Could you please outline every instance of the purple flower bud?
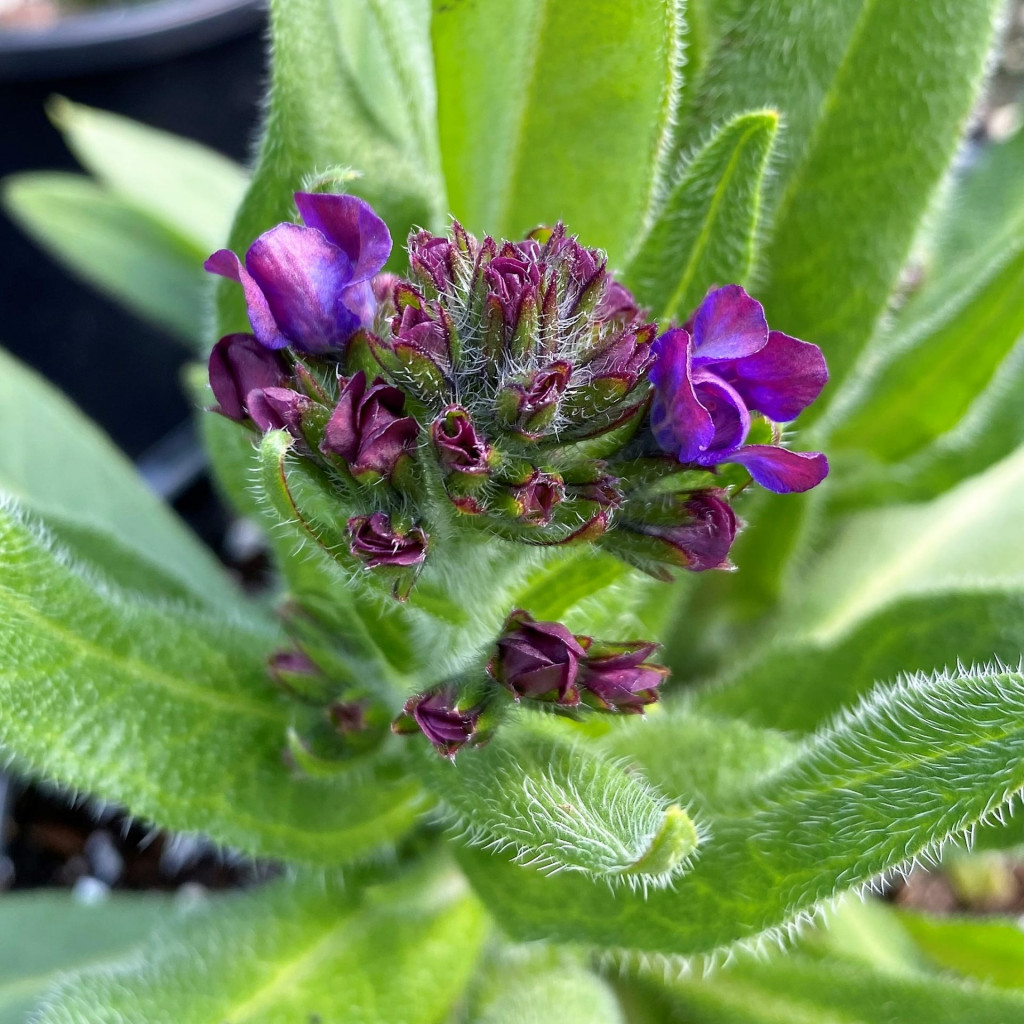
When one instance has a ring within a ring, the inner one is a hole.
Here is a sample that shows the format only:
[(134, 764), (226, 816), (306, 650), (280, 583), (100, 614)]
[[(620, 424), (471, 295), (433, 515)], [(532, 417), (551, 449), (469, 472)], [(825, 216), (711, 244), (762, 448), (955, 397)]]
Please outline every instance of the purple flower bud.
[(467, 410), (456, 404), (446, 408), (434, 421), (431, 427), (431, 435), (440, 464), (445, 472), (479, 476), (489, 474), (492, 450), (479, 435)]
[(514, 488), (513, 493), (516, 501), (521, 510), (519, 518), (525, 522), (537, 526), (543, 526), (550, 523), (556, 507), (564, 498), (565, 492), (563, 482), (559, 477), (536, 470), (525, 483)]
[(418, 728), (443, 756), (453, 759), (458, 750), (475, 738), (482, 708), (478, 707), (463, 709), (458, 706), (458, 696), (455, 687), (448, 685), (424, 694), (417, 695), (409, 699), (404, 706), (402, 714), (392, 724), (392, 730), (398, 734), (406, 734)]
[(367, 388), (365, 372), (360, 371), (343, 384), (338, 402), (327, 424), (320, 450), (340, 456), (348, 462), (351, 472), (357, 476), (371, 472), (389, 479), (399, 459), (414, 447), (419, 428), (414, 417), (403, 415), (405, 398), (401, 391), (378, 378)]
[(409, 237), (409, 255), (410, 265), (414, 272), (424, 279), (429, 281), (439, 293), (447, 293), (453, 290), (455, 279), (456, 248), (448, 238), (435, 236), (424, 229)]
[(436, 363), (443, 364), (449, 361), (449, 348), (450, 326), (440, 315), (433, 317), (427, 308), (410, 305), (404, 305), (400, 314), (395, 316), (392, 323), (392, 332), (396, 342), (405, 344), (431, 357)]
[(626, 327), (631, 326), (641, 318), (640, 310), (631, 292), (616, 280), (610, 280), (602, 297), (595, 310), (595, 319), (604, 322), (616, 321)]
[(250, 415), (258, 427), (265, 432), (278, 429), (285, 429), (298, 439), (302, 438), (302, 415), (313, 406), (313, 402), (306, 396), (287, 388), (277, 387), (270, 387), (251, 391), (247, 399)]
[(393, 527), (390, 517), (381, 511), (368, 516), (358, 516), (348, 520), (347, 527), (350, 537), (350, 551), (370, 569), (382, 566), (407, 567), (418, 565), (423, 562), (426, 556), (428, 541), (427, 535), (420, 527), (414, 526), (406, 532), (398, 532)]
[(553, 701), (564, 706), (575, 706), (580, 702), (577, 680), (581, 660), (585, 655), (585, 650), (574, 635), (558, 622), (537, 622), (524, 610), (516, 610), (509, 616), (497, 645), (497, 652), (488, 665), (488, 671), (494, 679), (511, 690), (517, 700), (523, 698)]
[(731, 505), (720, 496), (720, 492), (708, 490), (693, 493), (682, 505), (679, 522), (675, 524), (657, 524), (631, 527), (644, 534), (657, 539), (663, 544), (665, 560), (695, 571), (730, 568), (728, 556), (737, 532), (738, 522)]
[(502, 320), (510, 332), (515, 330), (526, 302), (536, 303), (541, 279), (540, 269), (536, 263), (508, 255), (501, 255), (492, 259), (484, 270), (484, 279), (488, 287), (487, 300), (489, 308), (493, 302), (500, 311)]
[(641, 713), (644, 707), (657, 701), (658, 695), (657, 689), (669, 673), (666, 668), (648, 663), (647, 659), (658, 649), (659, 644), (642, 642), (614, 644), (598, 641), (584, 641), (587, 653), (581, 667), (580, 680), (582, 701), (601, 710), (626, 713)]
[(328, 720), (338, 733), (344, 735), (363, 731), (367, 728), (366, 713), (365, 705), (357, 701), (345, 701), (335, 700), (327, 708)]
[(560, 399), (565, 392), (572, 374), (572, 365), (564, 361), (558, 361), (534, 371), (524, 382), (508, 385), (499, 393), (496, 402), (499, 417), (504, 423), (517, 428), (525, 437), (537, 437), (549, 425), (556, 415)]
[(261, 345), (255, 337), (249, 334), (230, 334), (220, 339), (214, 347), (209, 358), (209, 381), (218, 405), (217, 411), (235, 421), (243, 421), (248, 414), (247, 397), (252, 390), (277, 387), (286, 379), (285, 365), (280, 355)]
[(371, 325), (376, 303), (370, 281), (386, 262), (391, 250), (391, 237), (385, 224), (363, 200), (351, 195), (309, 194), (295, 193), (295, 202), (306, 226), (286, 223), (277, 225), (257, 238), (246, 253), (244, 263), (229, 249), (218, 250), (205, 262), (205, 270), (241, 283), (254, 336), (265, 346), (274, 350), (288, 345), (311, 354), (343, 349), (357, 329)]
[(309, 686), (296, 685), (296, 680), (311, 680), (321, 676), (319, 668), (305, 653), (297, 650), (285, 650), (274, 653), (269, 659), (268, 667), (271, 678), (284, 690), (292, 692), (304, 692)]

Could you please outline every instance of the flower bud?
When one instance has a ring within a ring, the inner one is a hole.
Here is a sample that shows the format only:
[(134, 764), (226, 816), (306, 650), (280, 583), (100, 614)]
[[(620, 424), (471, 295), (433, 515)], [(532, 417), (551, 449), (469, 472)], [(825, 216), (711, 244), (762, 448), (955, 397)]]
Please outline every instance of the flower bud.
[(612, 712), (641, 713), (644, 707), (658, 700), (657, 688), (669, 674), (666, 668), (648, 663), (647, 659), (658, 649), (658, 644), (646, 642), (620, 643), (616, 644), (582, 638), (582, 642), (586, 649), (586, 657), (581, 666), (580, 683), (582, 701), (600, 710)]
[(405, 532), (395, 530), (388, 514), (377, 512), (369, 516), (357, 516), (348, 520), (347, 526), (350, 537), (350, 551), (370, 569), (384, 566), (405, 567), (418, 565), (425, 559), (428, 541), (427, 534), (420, 528), (415, 526)]
[(537, 470), (524, 484), (514, 487), (512, 493), (519, 510), (519, 518), (529, 524), (537, 526), (547, 525), (553, 517), (555, 508), (564, 499), (565, 489), (560, 477)]
[(499, 394), (496, 400), (496, 409), (499, 420), (525, 437), (538, 438), (557, 415), (560, 400), (567, 388), (572, 372), (572, 365), (565, 361), (557, 361), (530, 373), (523, 381), (506, 386)]
[(408, 734), (417, 730), (421, 731), (434, 746), (441, 755), (453, 760), (459, 749), (475, 739), (482, 710), (480, 707), (460, 708), (456, 688), (446, 684), (433, 691), (411, 697), (404, 706), (402, 713), (392, 724), (392, 731), (399, 735)]
[(307, 397), (287, 388), (277, 387), (270, 387), (251, 391), (247, 399), (251, 418), (262, 431), (285, 429), (298, 439), (302, 439), (302, 415), (312, 408), (313, 402)]
[(285, 363), (280, 354), (265, 347), (252, 334), (229, 334), (220, 339), (214, 347), (209, 358), (209, 381), (218, 405), (216, 411), (233, 420), (242, 422), (248, 414), (247, 397), (253, 390), (278, 387), (284, 382), (286, 375)]
[(447, 407), (431, 424), (431, 436), (441, 468), (446, 473), (474, 477), (484, 477), (489, 473), (493, 453), (491, 448), (479, 435), (467, 410), (457, 405)]
[(580, 702), (577, 680), (580, 663), (586, 652), (575, 636), (557, 622), (537, 622), (524, 610), (516, 610), (509, 616), (497, 645), (497, 652), (488, 665), (488, 671), (494, 679), (511, 690), (517, 700), (524, 698), (552, 701), (564, 706), (575, 706)]
[(351, 472), (358, 479), (374, 474), (390, 479), (399, 460), (413, 449), (419, 427), (414, 417), (403, 415), (405, 398), (401, 391), (378, 378), (367, 388), (365, 372), (360, 371), (343, 384), (338, 402), (327, 424), (321, 448), (323, 452), (338, 455), (347, 461)]

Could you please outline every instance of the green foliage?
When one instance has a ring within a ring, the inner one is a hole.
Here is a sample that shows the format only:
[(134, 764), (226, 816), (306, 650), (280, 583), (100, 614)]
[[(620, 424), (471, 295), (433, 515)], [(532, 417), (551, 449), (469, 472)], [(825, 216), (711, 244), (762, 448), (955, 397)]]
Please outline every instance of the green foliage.
[(669, 884), (685, 868), (699, 841), (698, 830), (682, 808), (671, 804), (638, 775), (623, 774), (621, 765), (560, 737), (564, 731), (529, 723), (529, 715), (521, 723), (504, 722), (498, 736), (489, 745), (453, 766), (430, 753), (420, 775), (451, 812), (452, 821), (468, 841), (488, 849), (509, 850), (518, 861), (545, 871), (578, 871), (598, 880), (640, 886)]
[(179, 1024), (313, 1021), (371, 1024), (382, 1021), (402, 1021), (406, 1024), (441, 1024), (464, 988), (486, 929), (485, 917), (455, 875), (419, 870), (394, 882), (366, 885), (358, 892), (329, 881), (282, 882), (252, 894), (222, 898), (114, 966), (80, 973), (64, 981), (46, 1000), (38, 1019), (46, 1024), (172, 1020)]
[(63, 893), (36, 892), (32, 893), (5, 893), (0, 903), (0, 1024), (22, 1024), (42, 994), (62, 972), (98, 965), (121, 955), (175, 916), (170, 901), (164, 897), (117, 896), (94, 906), (76, 902)]
[[(702, 820), (710, 834), (691, 869), (670, 888), (650, 891), (646, 899), (570, 874), (550, 877), (500, 858), (466, 850), (461, 858), (475, 888), (510, 935), (518, 939), (551, 939), (665, 953), (706, 954), (781, 930), (849, 888), (866, 883), (883, 871), (934, 849), (949, 837), (959, 836), (1009, 800), (1024, 784), (1020, 749), (1024, 741), (1024, 674), (993, 669), (949, 676), (915, 677), (876, 692), (869, 700), (810, 737), (775, 766), (759, 774), (748, 769), (745, 787), (718, 790), (715, 811)], [(673, 734), (680, 763), (687, 757), (686, 731), (722, 735), (726, 751), (738, 749), (729, 724), (697, 719), (683, 704)], [(638, 742), (631, 758), (642, 768), (654, 742)], [(695, 762), (715, 755), (711, 741), (695, 747)]]
[(5, 668), (0, 680), (0, 745), (21, 770), (126, 805), (133, 814), (178, 830), (204, 830), (248, 852), (329, 864), (360, 856), (391, 840), (411, 825), (417, 812), (417, 785), (383, 763), (341, 775), (328, 782), (294, 777), (281, 758), (290, 711), (266, 678), (266, 657), (282, 642), (278, 631), (265, 620), (218, 619), (210, 613), (145, 602), (75, 568), (46, 535), (7, 502), (0, 518), (0, 638)]
[(509, 4), (501, 0), (456, 3), (434, 0), (433, 32), (442, 159), (453, 213), (472, 231), (515, 239), (539, 224), (550, 224), (561, 218), (589, 244), (606, 248), (614, 265), (621, 264), (660, 185), (669, 155), (681, 58), (682, 4), (675, 0), (594, 0), (582, 11), (571, 4), (540, 0)]
[(641, 304), (652, 309), (659, 320), (686, 319), (710, 287), (730, 282), (745, 283), (753, 261), (762, 182), (778, 126), (778, 114), (772, 110), (739, 115), (722, 127), (687, 163), (631, 259), (624, 278)]

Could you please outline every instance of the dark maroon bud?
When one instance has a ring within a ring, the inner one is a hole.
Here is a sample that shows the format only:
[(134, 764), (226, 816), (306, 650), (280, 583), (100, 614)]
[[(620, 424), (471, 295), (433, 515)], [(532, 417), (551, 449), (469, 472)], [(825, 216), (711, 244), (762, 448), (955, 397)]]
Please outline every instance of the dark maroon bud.
[(302, 417), (314, 404), (308, 397), (290, 389), (279, 387), (269, 387), (251, 391), (247, 398), (250, 416), (259, 428), (264, 431), (285, 429), (298, 439), (302, 438)]
[(449, 324), (442, 319), (433, 317), (427, 308), (407, 305), (401, 308), (401, 313), (392, 319), (392, 332), (396, 343), (403, 343), (429, 356), (436, 362), (447, 363), (449, 359)]
[(356, 477), (371, 473), (390, 478), (400, 458), (414, 448), (419, 426), (413, 417), (404, 415), (405, 397), (401, 391), (378, 378), (367, 388), (365, 372), (360, 371), (343, 384), (338, 402), (327, 424), (321, 450), (339, 456), (348, 462), (351, 471)]
[(488, 666), (488, 671), (494, 679), (511, 690), (517, 700), (523, 698), (553, 701), (564, 706), (576, 706), (580, 700), (577, 682), (581, 659), (585, 656), (585, 650), (574, 635), (558, 622), (537, 622), (524, 610), (516, 610), (507, 619), (494, 656)]
[(622, 495), (619, 489), (617, 479), (609, 475), (605, 475), (592, 482), (572, 485), (570, 491), (572, 497), (594, 502), (604, 509), (615, 509), (622, 503)]
[(525, 483), (513, 489), (513, 494), (521, 511), (518, 518), (532, 525), (541, 526), (547, 525), (551, 521), (555, 508), (564, 499), (565, 489), (561, 478), (537, 470)]
[(402, 714), (392, 723), (392, 730), (398, 734), (408, 734), (419, 729), (443, 756), (453, 759), (458, 750), (475, 738), (482, 708), (474, 707), (464, 709), (459, 707), (457, 691), (454, 686), (443, 686), (433, 691), (411, 697), (404, 706)]
[(595, 310), (595, 319), (604, 322), (614, 321), (620, 323), (624, 326), (630, 326), (640, 318), (640, 310), (631, 292), (618, 282), (614, 280), (609, 280), (605, 292)]
[(558, 361), (535, 371), (522, 383), (511, 384), (502, 389), (495, 402), (499, 418), (509, 426), (513, 426), (527, 437), (536, 437), (549, 425), (556, 415), (560, 399), (565, 392), (572, 374), (572, 365), (564, 361)]
[(538, 264), (509, 255), (501, 255), (492, 259), (483, 272), (488, 289), (488, 305), (494, 302), (500, 310), (503, 322), (510, 332), (515, 330), (526, 302), (536, 303), (541, 279)]
[(446, 238), (435, 236), (427, 231), (422, 230), (409, 237), (409, 256), (411, 269), (422, 278), (429, 281), (440, 294), (452, 291), (455, 280), (456, 247)]
[(381, 566), (408, 567), (422, 563), (426, 556), (428, 541), (427, 535), (418, 525), (404, 532), (394, 529), (390, 517), (381, 511), (368, 516), (360, 516), (349, 519), (347, 525), (350, 538), (350, 549), (353, 555), (370, 568), (376, 568)]
[(492, 450), (479, 435), (467, 410), (456, 404), (445, 409), (434, 421), (431, 427), (431, 434), (439, 462), (445, 472), (481, 476), (489, 473)]
[(581, 638), (587, 653), (580, 671), (581, 700), (600, 710), (624, 713), (642, 713), (644, 707), (657, 701), (659, 686), (669, 674), (667, 668), (649, 663), (647, 659), (658, 649), (658, 644), (645, 642), (623, 643), (609, 643)]
[(646, 325), (636, 330), (628, 330), (614, 338), (587, 366), (595, 379), (608, 378), (617, 378), (626, 383), (626, 390), (630, 390), (655, 361), (651, 346), (656, 333), (655, 325)]
[(356, 701), (334, 701), (327, 707), (327, 717), (331, 724), (340, 735), (364, 731), (367, 727), (364, 704)]
[(383, 305), (393, 300), (395, 289), (401, 280), (396, 274), (390, 273), (379, 273), (373, 279), (371, 283), (372, 288), (375, 299), (379, 305)]
[(326, 695), (325, 687), (329, 682), (315, 663), (302, 651), (293, 649), (276, 652), (268, 661), (269, 675), (276, 685), (291, 696), (306, 701), (320, 703)]
[(663, 542), (665, 559), (694, 571), (732, 568), (727, 558), (737, 532), (737, 518), (730, 504), (720, 496), (721, 492), (708, 490), (696, 492), (682, 504), (680, 520), (677, 524), (661, 523), (636, 527), (637, 531)]
[(210, 384), (218, 404), (216, 411), (235, 421), (245, 420), (248, 411), (247, 397), (252, 390), (276, 387), (284, 382), (286, 375), (285, 364), (280, 354), (264, 346), (253, 335), (240, 333), (224, 336), (213, 348), (208, 363)]

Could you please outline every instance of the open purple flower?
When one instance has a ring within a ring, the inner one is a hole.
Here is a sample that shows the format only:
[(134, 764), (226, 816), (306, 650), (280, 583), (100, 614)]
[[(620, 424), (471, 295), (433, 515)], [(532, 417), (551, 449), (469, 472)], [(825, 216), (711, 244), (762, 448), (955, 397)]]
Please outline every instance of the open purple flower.
[(342, 349), (360, 327), (370, 326), (376, 307), (370, 279), (383, 267), (393, 245), (387, 227), (366, 202), (354, 196), (296, 192), (294, 200), (305, 225), (281, 223), (259, 236), (248, 249), (243, 263), (230, 249), (218, 250), (203, 264), (208, 271), (241, 283), (252, 329), (259, 342), (271, 350), (291, 346), (300, 351), (317, 354)]
[(729, 285), (708, 293), (692, 320), (692, 333), (684, 328), (671, 329), (657, 339), (652, 347), (658, 359), (649, 373), (655, 388), (650, 420), (657, 443), (684, 463), (707, 467), (731, 461), (743, 465), (760, 485), (778, 493), (801, 492), (816, 486), (828, 473), (828, 463), (823, 453), (793, 452), (776, 445), (745, 445), (750, 426), (750, 411), (755, 410), (774, 421), (785, 422), (794, 418), (817, 398), (827, 380), (827, 369), (819, 347), (775, 331), (769, 332), (762, 306), (737, 285)]

